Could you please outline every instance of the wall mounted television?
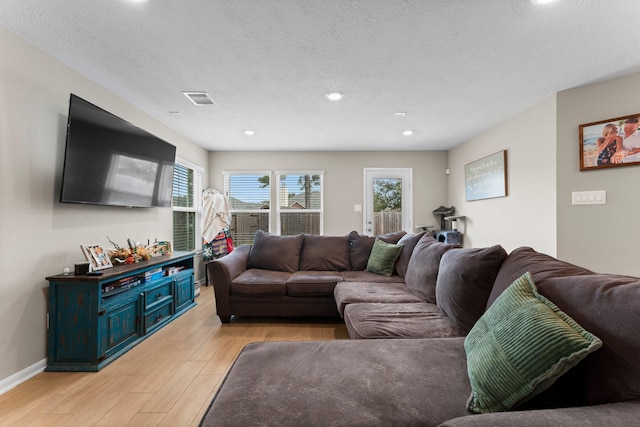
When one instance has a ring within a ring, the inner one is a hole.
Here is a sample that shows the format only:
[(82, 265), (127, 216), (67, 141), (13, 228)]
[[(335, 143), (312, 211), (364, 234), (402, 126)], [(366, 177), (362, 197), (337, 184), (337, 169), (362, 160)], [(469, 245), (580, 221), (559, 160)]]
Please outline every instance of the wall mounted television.
[(70, 95), (65, 154), (60, 202), (130, 207), (171, 207), (173, 175), (176, 147), (75, 95)]

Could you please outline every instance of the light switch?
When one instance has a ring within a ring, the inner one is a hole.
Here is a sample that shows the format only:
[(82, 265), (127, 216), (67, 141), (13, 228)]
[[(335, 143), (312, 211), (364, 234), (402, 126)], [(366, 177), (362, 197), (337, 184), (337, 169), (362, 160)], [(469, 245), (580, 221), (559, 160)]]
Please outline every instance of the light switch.
[(572, 192), (572, 205), (583, 205), (602, 204), (606, 204), (606, 190), (599, 190), (597, 191), (590, 191)]
[(362, 212), (362, 205), (360, 204), (354, 204), (354, 212)]

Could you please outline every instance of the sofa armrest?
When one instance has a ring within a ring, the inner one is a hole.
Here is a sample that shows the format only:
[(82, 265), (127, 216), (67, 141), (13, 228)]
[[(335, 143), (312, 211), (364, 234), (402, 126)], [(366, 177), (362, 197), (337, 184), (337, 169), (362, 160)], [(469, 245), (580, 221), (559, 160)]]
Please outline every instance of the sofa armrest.
[(523, 427), (542, 427), (546, 426), (581, 427), (590, 426), (607, 427), (626, 426), (635, 425), (640, 417), (640, 400), (589, 406), (553, 409), (519, 411), (515, 411), (466, 416), (452, 419), (443, 423), (438, 427), (510, 427), (514, 426)]
[(214, 289), (217, 313), (223, 323), (228, 323), (231, 317), (230, 300), (230, 290), (231, 282), (240, 274), (247, 269), (249, 252), (252, 247), (248, 243), (237, 247), (229, 254), (221, 258), (215, 259), (207, 264), (208, 274)]

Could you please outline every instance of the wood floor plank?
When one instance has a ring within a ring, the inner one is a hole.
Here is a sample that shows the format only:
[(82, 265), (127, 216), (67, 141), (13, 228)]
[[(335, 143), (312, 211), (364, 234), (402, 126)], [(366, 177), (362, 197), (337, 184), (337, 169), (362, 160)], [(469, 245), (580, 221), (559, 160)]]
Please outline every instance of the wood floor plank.
[(167, 412), (190, 386), (193, 381), (201, 371), (205, 364), (204, 362), (185, 361), (182, 365), (158, 390), (153, 397), (141, 410), (141, 412)]
[(172, 427), (178, 425), (189, 425), (195, 420), (199, 410), (203, 404), (209, 403), (209, 396), (217, 387), (223, 375), (198, 375), (173, 406), (159, 425), (162, 427)]
[(349, 339), (346, 328), (340, 320), (324, 319), (234, 318), (230, 324), (222, 324), (215, 314), (215, 301), (212, 287), (201, 287), (201, 296), (196, 299), (198, 305), (158, 331), (97, 373), (71, 373), (46, 372), (38, 375), (0, 396), (0, 427), (28, 426), (33, 427), (63, 426), (68, 427), (95, 427), (118, 426), (143, 427), (171, 426), (176, 427), (196, 427), (203, 416), (229, 368), (245, 345), (252, 342), (273, 341)]
[(154, 393), (143, 393), (131, 392), (122, 396), (122, 397), (112, 411), (108, 411), (95, 425), (95, 427), (120, 427), (126, 425), (140, 412), (142, 407), (150, 401), (154, 397)]

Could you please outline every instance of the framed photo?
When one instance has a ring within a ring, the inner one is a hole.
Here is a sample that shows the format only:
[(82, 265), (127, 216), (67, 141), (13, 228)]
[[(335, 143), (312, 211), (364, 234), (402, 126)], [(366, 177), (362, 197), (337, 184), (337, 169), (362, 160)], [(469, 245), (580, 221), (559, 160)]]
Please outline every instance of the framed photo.
[(506, 149), (470, 163), (465, 165), (465, 191), (466, 201), (472, 201), (507, 196), (507, 164)]
[(640, 164), (640, 133), (638, 129), (640, 114), (631, 115), (579, 125), (580, 165), (580, 171)]
[(163, 255), (172, 253), (172, 245), (170, 241), (161, 241), (151, 244), (150, 248), (149, 248), (151, 253), (155, 255)]
[(106, 251), (98, 244), (87, 244), (81, 246), (86, 259), (90, 262), (91, 266), (91, 270), (99, 270), (113, 267), (110, 259)]

